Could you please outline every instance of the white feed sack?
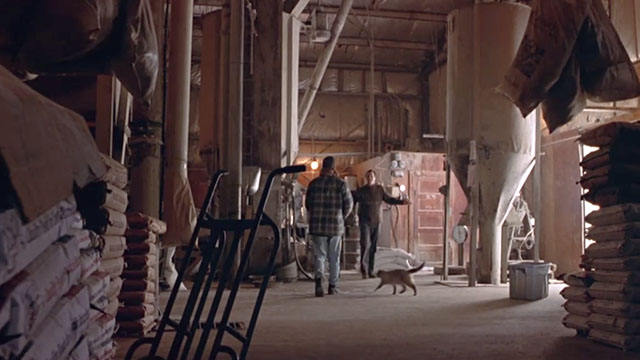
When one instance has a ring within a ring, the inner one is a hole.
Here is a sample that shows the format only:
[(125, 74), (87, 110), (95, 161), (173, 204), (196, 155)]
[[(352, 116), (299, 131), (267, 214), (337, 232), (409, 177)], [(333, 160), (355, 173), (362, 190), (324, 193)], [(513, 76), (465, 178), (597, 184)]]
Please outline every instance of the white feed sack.
[(109, 303), (104, 311), (105, 311), (105, 313), (113, 317), (117, 316), (118, 311), (121, 306), (121, 303), (117, 296), (109, 299)]
[(114, 277), (113, 279), (112, 277), (109, 286), (107, 290), (107, 297), (110, 299), (116, 298), (120, 293), (123, 285), (123, 279), (120, 277)]
[(100, 269), (101, 269), (101, 255), (99, 250), (93, 249), (88, 249), (86, 250), (81, 250), (81, 256), (82, 280), (86, 279), (92, 274)]
[(74, 237), (78, 243), (78, 245), (81, 250), (86, 249), (92, 248), (94, 243), (93, 242), (91, 232), (88, 230), (81, 229), (77, 229), (73, 228), (75, 229), (70, 230), (69, 235)]
[(115, 317), (108, 315), (103, 315), (94, 322), (90, 323), (87, 329), (86, 334), (91, 359), (105, 359), (112, 353), (113, 347), (113, 342), (112, 337), (116, 327), (116, 322)]
[(69, 291), (57, 304), (43, 324), (37, 329), (37, 333), (32, 338), (31, 346), (25, 355), (21, 360), (54, 360), (67, 359), (72, 350), (85, 331), (89, 323), (89, 294), (88, 289), (84, 286), (76, 286)]
[(36, 329), (40, 328), (42, 323), (56, 303), (69, 289), (80, 281), (81, 274), (80, 253), (77, 242), (72, 238), (64, 238), (53, 244), (32, 262), (28, 267), (0, 289), (4, 302), (0, 307), (10, 307), (10, 320), (6, 327), (2, 330), (5, 335), (21, 334), (21, 336), (5, 344), (0, 347), (8, 349), (15, 354), (19, 353), (26, 344), (27, 338), (31, 336)]
[(70, 354), (69, 355), (69, 360), (85, 360), (90, 359), (90, 356), (88, 344), (86, 336), (82, 337), (72, 350)]
[(415, 256), (401, 249), (393, 248), (378, 248), (375, 256), (374, 273), (381, 271), (399, 270), (397, 269), (407, 270), (419, 265)]
[(638, 286), (627, 285), (622, 283), (595, 282), (588, 290), (590, 296), (595, 299), (612, 300), (625, 302), (640, 303), (640, 287)]
[(120, 257), (119, 258), (109, 259), (102, 261), (100, 267), (100, 271), (106, 272), (110, 274), (111, 278), (113, 279), (120, 276), (124, 270), (125, 264), (124, 258)]
[(102, 180), (119, 188), (123, 189), (127, 186), (128, 180), (128, 176), (127, 169), (123, 165), (111, 158), (102, 154), (100, 154), (102, 158), (107, 169), (107, 173), (103, 176)]
[(28, 224), (23, 225), (19, 212), (13, 209), (0, 213), (0, 285), (14, 276), (28, 265), (52, 243), (70, 231), (72, 224), (77, 220), (76, 205), (75, 200), (71, 197), (62, 201)]
[(583, 317), (588, 317), (591, 313), (591, 311), (588, 303), (585, 303), (576, 301), (568, 300), (563, 305), (564, 308), (568, 313), (576, 315)]
[(568, 328), (573, 329), (580, 331), (589, 331), (588, 317), (571, 314), (567, 314), (562, 321), (563, 325)]
[(104, 234), (107, 235), (111, 235), (122, 236), (125, 232), (127, 227), (127, 223), (126, 214), (109, 209), (105, 209), (108, 213), (108, 225)]
[[(109, 302), (108, 291), (110, 284), (110, 275), (107, 273), (98, 271), (89, 276), (84, 282), (88, 289), (90, 298), (91, 306), (103, 311), (105, 310)], [(101, 314), (100, 311), (92, 309), (91, 312), (92, 313), (91, 318), (95, 318)]]
[(122, 236), (103, 235), (102, 237), (104, 241), (104, 248), (102, 254), (102, 260), (112, 259), (122, 257), (127, 247), (126, 238)]
[(107, 183), (107, 192), (103, 206), (106, 208), (114, 210), (123, 213), (125, 212), (128, 204), (128, 197), (127, 193), (111, 184)]

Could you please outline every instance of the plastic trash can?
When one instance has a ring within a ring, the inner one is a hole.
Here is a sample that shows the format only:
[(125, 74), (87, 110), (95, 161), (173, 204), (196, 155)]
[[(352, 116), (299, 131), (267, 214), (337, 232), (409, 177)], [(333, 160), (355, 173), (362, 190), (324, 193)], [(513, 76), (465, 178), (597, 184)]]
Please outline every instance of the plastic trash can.
[(547, 297), (549, 289), (549, 279), (550, 263), (517, 263), (508, 266), (510, 281), (510, 298), (522, 300), (539, 300)]

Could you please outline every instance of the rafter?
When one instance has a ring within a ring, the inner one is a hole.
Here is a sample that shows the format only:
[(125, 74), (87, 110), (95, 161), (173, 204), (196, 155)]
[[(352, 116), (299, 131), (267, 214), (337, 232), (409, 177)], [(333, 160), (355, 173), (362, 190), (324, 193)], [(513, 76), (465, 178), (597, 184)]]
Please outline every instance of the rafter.
[[(407, 41), (399, 40), (391, 40), (373, 39), (373, 46), (377, 48), (398, 49), (428, 51), (435, 51), (436, 49), (434, 45), (422, 42)], [(369, 47), (369, 40), (364, 38), (352, 37), (340, 37), (338, 40), (338, 45), (355, 46)], [(308, 42), (308, 38), (305, 36), (301, 36), (301, 42)]]
[[(447, 14), (430, 12), (412, 11), (390, 10), (379, 10), (360, 8), (353, 8), (349, 14), (362, 17), (370, 16), (371, 17), (392, 19), (412, 21), (432, 22), (441, 23), (447, 23)], [(323, 12), (331, 14), (336, 14), (339, 7), (329, 6), (314, 7)], [(312, 9), (308, 8), (304, 11), (310, 13)]]

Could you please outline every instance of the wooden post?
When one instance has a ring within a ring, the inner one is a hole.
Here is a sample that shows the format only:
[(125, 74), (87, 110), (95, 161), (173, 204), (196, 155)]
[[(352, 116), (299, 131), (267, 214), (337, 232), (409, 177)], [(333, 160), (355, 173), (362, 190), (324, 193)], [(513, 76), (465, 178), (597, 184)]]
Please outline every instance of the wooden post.
[(172, 1), (170, 20), (171, 35), (169, 39), (169, 68), (167, 85), (166, 143), (166, 154), (163, 195), (163, 218), (167, 223), (167, 232), (163, 237), (163, 245), (168, 246), (176, 246), (189, 240), (197, 216), (194, 207), (190, 188), (187, 179), (189, 111), (189, 96), (190, 92), (193, 18), (193, 1)]
[(470, 145), (469, 178), (468, 178), (471, 196), (471, 203), (469, 207), (470, 211), (471, 224), (470, 245), (470, 261), (468, 278), (470, 287), (476, 286), (477, 282), (477, 248), (479, 231), (479, 185), (477, 177), (477, 170), (476, 166), (477, 160), (476, 144), (475, 140), (471, 140)]
[(450, 247), (449, 238), (449, 232), (448, 232), (450, 216), (449, 206), (450, 198), (450, 175), (451, 173), (449, 164), (447, 159), (445, 159), (445, 180), (444, 207), (443, 249), (443, 253), (442, 280), (448, 280), (449, 264), (449, 251)]
[(282, 121), (283, 117), (282, 110), (283, 97), (287, 95), (282, 92), (282, 82), (287, 75), (283, 73), (283, 32), (287, 29), (283, 29), (282, 0), (262, 0), (254, 2), (257, 14), (255, 28), (259, 35), (254, 42), (253, 104), (254, 124), (253, 132), (256, 139), (255, 163), (253, 165), (260, 166), (265, 173), (281, 166), (283, 162), (283, 140), (286, 134), (283, 130)]
[(114, 124), (114, 92), (115, 88), (114, 83), (115, 80), (113, 76), (109, 75), (97, 75), (97, 82), (96, 116), (96, 134), (95, 132), (96, 141), (99, 151), (110, 157), (112, 156), (113, 126)]
[(534, 216), (535, 220), (534, 231), (534, 260), (536, 263), (540, 262), (540, 248), (541, 212), (541, 140), (541, 127), (542, 113), (539, 106), (536, 110), (535, 120), (536, 122), (535, 159), (534, 172)]
[(199, 108), (199, 125), (200, 129), (199, 148), (202, 154), (210, 174), (222, 167), (217, 157), (223, 130), (220, 107), (222, 107), (222, 74), (221, 68), (222, 56), (222, 11), (216, 11), (202, 16), (203, 33), (202, 42), (201, 69), (201, 82)]

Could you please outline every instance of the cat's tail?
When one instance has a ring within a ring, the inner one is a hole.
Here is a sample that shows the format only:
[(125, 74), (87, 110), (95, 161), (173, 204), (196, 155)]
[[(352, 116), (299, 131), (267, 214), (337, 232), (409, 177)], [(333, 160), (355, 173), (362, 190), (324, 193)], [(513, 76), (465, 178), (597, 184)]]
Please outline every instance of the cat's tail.
[(413, 268), (407, 271), (410, 273), (414, 273), (419, 271), (425, 266), (425, 262), (422, 263), (422, 264), (415, 268)]

